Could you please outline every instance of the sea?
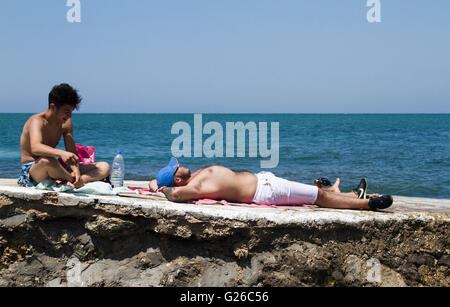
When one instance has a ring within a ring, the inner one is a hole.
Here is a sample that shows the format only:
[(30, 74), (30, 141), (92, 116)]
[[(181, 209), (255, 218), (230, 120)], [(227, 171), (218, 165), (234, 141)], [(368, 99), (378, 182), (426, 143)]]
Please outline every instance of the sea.
[[(94, 146), (96, 150), (96, 161), (105, 161), (111, 164), (117, 151), (121, 151), (125, 160), (127, 180), (150, 180), (156, 177), (159, 169), (167, 164), (171, 156), (181, 153), (172, 148), (186, 149), (188, 142), (180, 143), (180, 139), (191, 140), (192, 151), (186, 150), (179, 159), (180, 164), (193, 170), (209, 165), (221, 165), (237, 170), (247, 170), (252, 172), (269, 171), (280, 177), (312, 185), (315, 178), (324, 177), (333, 182), (338, 176), (341, 180), (341, 190), (346, 193), (356, 187), (362, 178), (368, 179), (368, 193), (376, 193), (419, 197), (450, 198), (450, 114), (202, 114), (201, 127), (196, 126), (194, 114), (74, 114), (73, 119), (75, 141), (79, 144)], [(32, 114), (12, 114), (0, 113), (0, 178), (17, 178), (20, 170), (20, 137), (23, 125)], [(232, 143), (226, 136), (227, 123), (253, 123), (261, 134), (261, 123), (267, 123), (267, 149), (276, 144), (271, 137), (278, 134), (278, 159), (274, 168), (262, 168), (262, 161), (270, 160), (257, 150), (257, 156), (249, 154), (252, 142), (248, 134), (244, 140), (245, 156), (226, 155), (227, 151), (237, 152), (238, 138), (237, 133)], [(204, 144), (212, 134), (201, 133), (210, 122), (218, 129), (222, 127), (222, 135), (216, 135), (216, 143), (212, 148), (223, 148), (223, 153), (208, 158), (204, 151), (194, 152), (195, 144)], [(189, 130), (178, 130), (180, 121)], [(271, 129), (273, 122), (279, 128), (277, 133)], [(62, 138), (57, 148), (65, 149)], [(194, 141), (196, 133), (202, 137)]]

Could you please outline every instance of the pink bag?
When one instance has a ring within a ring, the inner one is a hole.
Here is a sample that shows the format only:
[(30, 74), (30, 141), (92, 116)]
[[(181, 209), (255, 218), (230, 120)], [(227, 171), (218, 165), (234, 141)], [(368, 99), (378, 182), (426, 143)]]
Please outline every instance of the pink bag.
[[(76, 150), (80, 161), (80, 165), (85, 165), (94, 164), (95, 162), (95, 148), (92, 146), (86, 146), (78, 144), (76, 144)], [(59, 158), (58, 160), (63, 167), (67, 167), (67, 165)]]
[(86, 146), (78, 144), (76, 144), (76, 146), (77, 154), (80, 160), (80, 164), (84, 165), (93, 164), (95, 163), (95, 148), (92, 146)]

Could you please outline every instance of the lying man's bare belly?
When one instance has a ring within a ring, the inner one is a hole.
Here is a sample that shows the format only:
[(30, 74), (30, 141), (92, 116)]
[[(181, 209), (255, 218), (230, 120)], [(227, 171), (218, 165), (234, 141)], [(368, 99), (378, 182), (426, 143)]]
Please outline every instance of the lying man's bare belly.
[(202, 198), (217, 199), (224, 199), (231, 202), (252, 202), (257, 186), (257, 177), (253, 174), (249, 172), (238, 172), (219, 166), (212, 166), (199, 170), (192, 175), (193, 179), (191, 184), (198, 184), (202, 187), (201, 189), (206, 192), (201, 195)]

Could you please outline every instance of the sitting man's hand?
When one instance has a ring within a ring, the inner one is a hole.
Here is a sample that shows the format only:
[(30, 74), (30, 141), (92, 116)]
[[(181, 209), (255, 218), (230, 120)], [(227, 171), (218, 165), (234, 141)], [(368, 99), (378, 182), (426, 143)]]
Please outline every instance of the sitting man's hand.
[(79, 166), (79, 160), (78, 156), (71, 152), (63, 151), (65, 152), (61, 154), (60, 157), (65, 164), (72, 166), (72, 165)]
[(71, 175), (74, 179), (73, 186), (77, 189), (83, 187), (85, 185), (82, 179), (81, 178), (80, 170), (78, 168), (74, 168), (76, 169), (71, 173)]

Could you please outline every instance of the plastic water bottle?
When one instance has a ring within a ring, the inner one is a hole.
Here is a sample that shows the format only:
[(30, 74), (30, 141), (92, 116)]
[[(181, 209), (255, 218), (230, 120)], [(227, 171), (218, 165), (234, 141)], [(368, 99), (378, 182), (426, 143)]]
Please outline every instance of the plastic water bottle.
[(118, 151), (117, 154), (114, 159), (112, 167), (111, 176), (111, 183), (115, 188), (118, 187), (122, 187), (123, 185), (124, 178), (125, 172), (125, 164), (124, 159), (121, 153), (121, 151)]

